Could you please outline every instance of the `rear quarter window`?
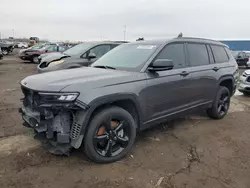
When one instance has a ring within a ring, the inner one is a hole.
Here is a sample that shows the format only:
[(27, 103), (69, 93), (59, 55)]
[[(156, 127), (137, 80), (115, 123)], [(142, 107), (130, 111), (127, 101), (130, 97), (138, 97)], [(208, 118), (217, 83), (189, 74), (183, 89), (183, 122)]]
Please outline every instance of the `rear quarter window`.
[(215, 63), (221, 63), (228, 62), (229, 60), (229, 58), (224, 47), (220, 46), (211, 45), (211, 46), (215, 60)]

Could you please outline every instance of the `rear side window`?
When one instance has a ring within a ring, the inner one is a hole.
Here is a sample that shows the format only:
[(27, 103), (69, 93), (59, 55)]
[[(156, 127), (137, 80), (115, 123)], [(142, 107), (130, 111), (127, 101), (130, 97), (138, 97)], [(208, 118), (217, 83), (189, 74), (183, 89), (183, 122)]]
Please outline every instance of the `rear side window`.
[(212, 45), (211, 46), (214, 56), (216, 64), (217, 63), (221, 63), (228, 62), (229, 59), (227, 54), (224, 48), (225, 47)]
[(190, 64), (191, 66), (195, 66), (208, 65), (209, 63), (209, 58), (207, 49), (205, 44), (188, 44), (187, 47), (189, 58)]
[(184, 48), (184, 44), (178, 43), (172, 43), (174, 44), (170, 44), (164, 47), (164, 49), (158, 54), (157, 59), (168, 59), (172, 60), (174, 64), (174, 68), (181, 68), (185, 66), (185, 57)]

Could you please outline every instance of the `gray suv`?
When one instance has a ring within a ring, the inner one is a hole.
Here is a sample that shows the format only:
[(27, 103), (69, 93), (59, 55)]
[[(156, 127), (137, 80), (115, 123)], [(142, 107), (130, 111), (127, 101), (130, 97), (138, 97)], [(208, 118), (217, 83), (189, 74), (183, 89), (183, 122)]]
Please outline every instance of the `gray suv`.
[(87, 156), (92, 160), (99, 163), (106, 163), (119, 160), (129, 152), (135, 140), (137, 132), (180, 116), (184, 116), (196, 110), (206, 110), (208, 115), (214, 119), (221, 119), (227, 114), (231, 97), (234, 93), (236, 88), (236, 79), (238, 75), (238, 66), (228, 48), (220, 42), (210, 40), (191, 38), (179, 38), (166, 41), (141, 41), (120, 45), (102, 57), (89, 67), (78, 69), (57, 71), (57, 73), (46, 73), (27, 77), (21, 81), (21, 87), (24, 94), (23, 105), (20, 111), (24, 120), (24, 125), (30, 127), (35, 130), (36, 136), (51, 153), (67, 156), (72, 148), (83, 148)]

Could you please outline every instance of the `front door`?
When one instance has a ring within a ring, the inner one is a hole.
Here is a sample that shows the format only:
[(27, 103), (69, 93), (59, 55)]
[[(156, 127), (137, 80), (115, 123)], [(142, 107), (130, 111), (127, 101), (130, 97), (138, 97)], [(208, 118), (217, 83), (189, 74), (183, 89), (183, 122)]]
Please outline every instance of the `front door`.
[(174, 68), (171, 70), (152, 72), (147, 73), (148, 80), (147, 81), (147, 88), (145, 92), (146, 96), (147, 112), (147, 119), (146, 124), (159, 119), (170, 116), (174, 113), (178, 113), (187, 108), (191, 105), (192, 101), (189, 97), (192, 95), (192, 91), (191, 76), (186, 65), (186, 58), (184, 44), (182, 43), (171, 43), (164, 47), (162, 51), (157, 55), (156, 59), (168, 59), (172, 60), (174, 64)]

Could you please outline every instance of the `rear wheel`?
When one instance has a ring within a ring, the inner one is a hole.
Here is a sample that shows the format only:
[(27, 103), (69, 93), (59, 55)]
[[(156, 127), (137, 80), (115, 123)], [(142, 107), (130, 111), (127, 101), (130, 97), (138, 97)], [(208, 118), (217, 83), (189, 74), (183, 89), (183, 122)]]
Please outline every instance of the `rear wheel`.
[(94, 116), (90, 122), (89, 127), (85, 136), (84, 145), (85, 153), (92, 161), (100, 163), (108, 163), (113, 162), (119, 160), (125, 156), (130, 150), (135, 140), (136, 134), (136, 125), (134, 120), (130, 113), (123, 109), (118, 107), (109, 107), (104, 109)]
[(225, 86), (220, 86), (217, 93), (216, 97), (211, 108), (207, 110), (207, 112), (208, 116), (214, 119), (222, 119), (227, 113), (229, 109), (230, 105), (230, 98), (231, 96), (229, 91), (228, 88), (224, 87)]

